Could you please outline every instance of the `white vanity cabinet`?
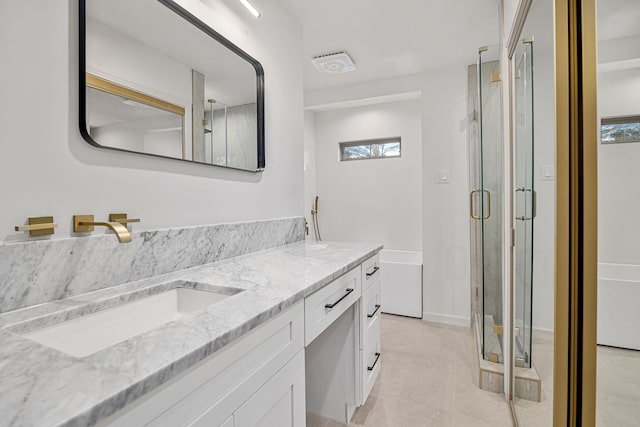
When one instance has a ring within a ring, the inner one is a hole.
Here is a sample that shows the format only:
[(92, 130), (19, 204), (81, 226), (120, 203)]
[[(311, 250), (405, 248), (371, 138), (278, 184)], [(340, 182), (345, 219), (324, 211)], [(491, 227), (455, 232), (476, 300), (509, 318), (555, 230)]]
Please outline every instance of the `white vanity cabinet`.
[(380, 371), (380, 287), (379, 257), (375, 255), (254, 330), (210, 356), (100, 423), (101, 427), (126, 427), (137, 426), (164, 427), (255, 427), (305, 427), (307, 409), (320, 415), (348, 422), (357, 407), (364, 404)]
[(305, 346), (309, 345), (318, 335), (328, 328), (331, 324), (356, 302), (359, 301), (362, 295), (360, 268), (355, 268), (309, 296), (305, 299)]
[[(245, 427), (260, 425), (277, 425), (296, 427), (304, 427), (306, 420), (305, 402), (304, 341), (304, 312), (303, 303), (299, 303), (258, 328), (204, 360), (177, 377), (169, 381), (104, 421), (99, 425), (113, 427), (152, 426), (156, 427), (201, 426)], [(269, 421), (277, 418), (284, 421), (274, 424)]]
[(381, 370), (381, 343), (380, 339), (381, 309), (381, 289), (379, 256), (375, 255), (318, 291), (305, 299), (305, 322), (306, 388), (307, 410), (322, 417), (345, 423), (349, 422), (357, 407), (365, 404), (373, 386)]
[(361, 380), (359, 386), (360, 406), (365, 403), (380, 372), (382, 355), (381, 346), (381, 278), (379, 253), (365, 261), (362, 265), (362, 272), (363, 294), (361, 301), (360, 320), (360, 372)]

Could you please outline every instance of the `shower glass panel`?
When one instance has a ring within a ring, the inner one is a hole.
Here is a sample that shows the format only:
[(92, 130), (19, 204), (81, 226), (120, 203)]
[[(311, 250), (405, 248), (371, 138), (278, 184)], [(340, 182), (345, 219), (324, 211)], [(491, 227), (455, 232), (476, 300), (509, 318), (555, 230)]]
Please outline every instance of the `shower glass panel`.
[(499, 45), (479, 48), (475, 79), (470, 75), (470, 87), (475, 84), (476, 94), (472, 98), (473, 115), (470, 130), (470, 205), (472, 244), (472, 295), (475, 326), (481, 337), (481, 352), (484, 360), (503, 363), (502, 340), (502, 190), (503, 183), (502, 168), (502, 98), (499, 53)]
[(534, 165), (533, 150), (534, 146), (533, 61), (533, 39), (526, 39), (518, 46), (514, 59), (514, 157), (514, 220), (515, 234), (514, 285), (514, 359), (516, 367), (531, 368), (532, 344), (532, 295), (533, 273), (533, 230), (536, 207), (536, 195), (534, 187)]
[(229, 166), (228, 157), (228, 142), (227, 133), (228, 109), (226, 105), (210, 98), (205, 104), (204, 112), (205, 116), (204, 128), (205, 136), (205, 161), (211, 164), (225, 166)]

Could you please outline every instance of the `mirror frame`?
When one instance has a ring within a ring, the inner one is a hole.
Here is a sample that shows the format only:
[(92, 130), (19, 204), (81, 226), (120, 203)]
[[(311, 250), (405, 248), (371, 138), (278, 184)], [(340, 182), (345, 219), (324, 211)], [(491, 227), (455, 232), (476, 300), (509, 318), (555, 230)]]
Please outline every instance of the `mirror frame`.
[(84, 140), (91, 145), (98, 148), (138, 154), (160, 158), (176, 160), (189, 163), (250, 172), (262, 172), (265, 168), (265, 135), (264, 112), (264, 71), (262, 66), (258, 61), (172, 0), (156, 0), (175, 13), (179, 17), (187, 21), (200, 30), (249, 63), (256, 70), (256, 83), (257, 95), (256, 99), (257, 117), (257, 164), (255, 170), (250, 170), (224, 166), (150, 153), (146, 153), (101, 145), (90, 136), (87, 127), (87, 98), (86, 94), (87, 80), (86, 57), (86, 0), (79, 0), (79, 130)]

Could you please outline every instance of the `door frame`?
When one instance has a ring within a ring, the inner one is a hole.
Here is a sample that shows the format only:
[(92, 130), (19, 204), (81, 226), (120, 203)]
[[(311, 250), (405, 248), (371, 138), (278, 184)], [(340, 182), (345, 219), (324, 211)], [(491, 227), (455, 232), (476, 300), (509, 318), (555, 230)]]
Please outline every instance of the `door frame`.
[(595, 426), (596, 409), (597, 253), (597, 151), (598, 144), (596, 26), (596, 0), (555, 0), (556, 163), (555, 319), (554, 334), (554, 426)]

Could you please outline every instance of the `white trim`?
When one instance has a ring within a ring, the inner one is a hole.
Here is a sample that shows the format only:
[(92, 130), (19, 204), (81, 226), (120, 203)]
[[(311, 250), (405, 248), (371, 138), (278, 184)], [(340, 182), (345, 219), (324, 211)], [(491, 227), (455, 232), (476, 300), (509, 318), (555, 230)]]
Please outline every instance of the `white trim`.
[(388, 103), (398, 102), (410, 100), (421, 99), (422, 95), (422, 91), (411, 91), (413, 92), (408, 92), (360, 99), (341, 101), (323, 104), (305, 106), (303, 110), (318, 112), (339, 110), (343, 109)]
[(598, 279), (605, 280), (625, 281), (640, 282), (640, 265), (634, 264), (610, 263), (598, 262)]
[(471, 321), (469, 317), (451, 315), (447, 314), (433, 313), (423, 312), (423, 320), (438, 323), (450, 325), (469, 327), (471, 326)]

